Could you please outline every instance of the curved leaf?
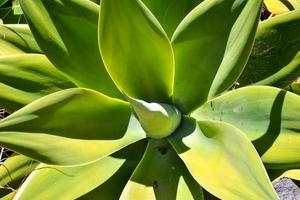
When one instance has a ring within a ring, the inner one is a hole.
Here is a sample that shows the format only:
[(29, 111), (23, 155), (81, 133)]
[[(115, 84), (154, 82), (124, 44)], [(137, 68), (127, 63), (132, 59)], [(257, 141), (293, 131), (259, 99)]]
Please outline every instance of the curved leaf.
[(0, 186), (9, 186), (10, 184), (11, 183), (21, 179), (25, 177), (30, 174), (33, 169), (39, 164), (30, 158), (22, 155), (13, 155), (8, 158), (7, 158), (5, 162), (0, 164), (0, 178), (1, 176), (0, 182)]
[[(5, 51), (6, 47), (5, 46), (9, 46), (16, 47), (16, 49), (19, 49), (19, 51), (15, 50), (17, 52), (11, 52), (12, 54), (15, 53), (25, 52), (30, 53), (41, 53), (41, 51), (39, 47), (35, 41), (29, 28), (28, 25), (22, 24), (13, 24), (9, 25), (0, 25), (0, 42), (1, 46), (0, 55), (4, 55), (8, 54), (9, 50)], [(3, 44), (4, 42), (4, 46), (3, 48)]]
[(256, 86), (254, 87), (247, 87), (232, 91), (222, 96), (212, 100), (204, 105), (191, 115), (199, 120), (210, 119), (222, 121), (232, 124), (246, 134), (253, 142), (258, 152), (262, 155), (262, 159), (268, 168), (280, 168), (290, 166), (300, 166), (300, 111), (300, 96), (275, 88), (264, 86)]
[(76, 88), (74, 89), (68, 89), (48, 95), (28, 105), (4, 119), (0, 123), (0, 146), (2, 146), (35, 159), (43, 163), (59, 165), (75, 165), (90, 162), (99, 159), (112, 153), (128, 145), (145, 137), (145, 133), (134, 116), (131, 116), (131, 110), (128, 103), (115, 99), (110, 98), (92, 90)]
[(117, 152), (111, 155), (112, 157), (117, 158), (122, 158), (122, 159), (126, 158), (126, 162), (120, 167), (118, 171), (111, 176), (108, 180), (90, 192), (77, 199), (82, 200), (89, 200), (93, 199), (102, 200), (119, 200), (122, 192), (132, 173), (138, 164), (144, 153), (145, 149), (147, 145), (147, 141), (148, 140), (144, 139), (128, 146)]
[(4, 108), (10, 112), (12, 112), (45, 95), (64, 89), (74, 87), (76, 86), (61, 74), (48, 60), (45, 56), (37, 54), (20, 54), (18, 55), (14, 55), (0, 56), (0, 107)]
[(116, 88), (106, 71), (101, 60), (97, 40), (97, 32), (99, 11), (99, 6), (91, 1), (83, 1), (45, 0), (38, 1), (34, 0), (20, 0), (21, 5), (35, 39), (45, 54), (54, 65), (69, 76), (76, 85), (93, 89), (113, 97), (123, 97)]
[(145, 153), (141, 161), (133, 173), (129, 181), (124, 189), (120, 199), (140, 199), (151, 200), (155, 199), (159, 200), (176, 199), (203, 199), (203, 196), (201, 187), (192, 177), (184, 165), (170, 145), (165, 141), (152, 139), (149, 142)]
[(259, 85), (271, 85), (284, 88), (298, 77), (300, 76), (300, 9), (286, 14), (278, 16), (260, 23), (256, 36), (253, 50), (244, 71), (238, 81), (241, 86), (252, 84)]
[(99, 26), (99, 44), (102, 56), (107, 70), (116, 84), (122, 91), (128, 95), (138, 99), (142, 99), (149, 102), (155, 102), (168, 103), (172, 94), (173, 81), (174, 77), (174, 69), (173, 54), (171, 46), (167, 36), (158, 22), (144, 4), (139, 0), (101, 0), (101, 10)]
[(158, 20), (170, 38), (171, 38), (174, 31), (179, 24), (186, 15), (195, 7), (203, 1), (204, 0), (177, 0), (175, 3), (174, 0), (142, 0), (145, 4), (150, 11), (151, 9), (151, 11)]
[(124, 163), (126, 159), (122, 159), (114, 158), (109, 156), (94, 162), (86, 165), (74, 167), (62, 167), (40, 164), (31, 175), (30, 175), (19, 189), (14, 198), (22, 200), (22, 199), (27, 200), (27, 199), (38, 200), (42, 199), (46, 200), (50, 200), (54, 199), (58, 197), (61, 199), (75, 199), (80, 196), (92, 190), (103, 183), (113, 175)]
[(299, 181), (300, 181), (300, 169), (291, 169), (293, 170), (289, 170), (283, 173), (280, 177), (287, 177), (291, 179), (293, 179)]
[(269, 11), (276, 15), (279, 14), (285, 13), (293, 10), (300, 9), (300, 4), (299, 0), (264, 0), (264, 2)]
[(32, 159), (22, 155), (12, 155), (3, 163), (1, 163), (0, 168), (0, 187), (16, 189), (21, 185), (22, 179), (26, 180), (25, 179), (27, 175), (28, 176), (38, 164), (38, 163), (32, 160)]
[(181, 112), (173, 106), (168, 104), (150, 103), (127, 96), (127, 98), (134, 110), (139, 119), (140, 124), (146, 132), (149, 137), (158, 139), (160, 138), (164, 138), (168, 136), (174, 132), (179, 125), (181, 120)]
[(174, 91), (174, 100), (176, 104), (183, 112), (188, 113), (202, 104), (208, 99), (216, 95), (225, 90), (233, 84), (240, 74), (247, 60), (250, 53), (255, 34), (261, 7), (261, 0), (212, 0), (205, 1), (195, 8), (180, 24), (177, 28), (172, 38), (172, 43), (174, 51), (176, 67)]
[(185, 118), (182, 124), (176, 132), (168, 139), (183, 161), (194, 178), (207, 190), (214, 195), (222, 199), (247, 199), (251, 200), (256, 199), (279, 199), (268, 178), (267, 174), (257, 153), (249, 140), (244, 134), (234, 127), (223, 122), (211, 121), (203, 121), (197, 122), (192, 119)]

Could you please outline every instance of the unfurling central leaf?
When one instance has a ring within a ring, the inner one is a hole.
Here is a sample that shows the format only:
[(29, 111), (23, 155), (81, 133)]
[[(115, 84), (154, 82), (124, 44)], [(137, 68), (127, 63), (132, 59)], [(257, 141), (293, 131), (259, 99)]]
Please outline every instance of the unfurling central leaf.
[(179, 125), (181, 120), (181, 113), (175, 106), (167, 104), (159, 103), (150, 103), (127, 96), (128, 101), (130, 102), (140, 121), (141, 125), (146, 132), (149, 137), (158, 139), (166, 137), (172, 134)]

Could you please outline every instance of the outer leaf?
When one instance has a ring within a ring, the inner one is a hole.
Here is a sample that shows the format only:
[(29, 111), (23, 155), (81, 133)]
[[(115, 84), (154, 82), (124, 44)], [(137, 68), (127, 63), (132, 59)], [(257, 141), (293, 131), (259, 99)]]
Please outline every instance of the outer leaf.
[(120, 159), (111, 157), (107, 157), (100, 160), (87, 165), (80, 166), (74, 167), (62, 167), (52, 166), (41, 164), (36, 169), (27, 179), (19, 189), (17, 193), (14, 198), (22, 200), (22, 199), (27, 200), (27, 199), (38, 200), (42, 199), (46, 200), (50, 200), (54, 199), (58, 197), (61, 199), (75, 199), (88, 192), (92, 190), (103, 183), (113, 175), (124, 163), (126, 159)]
[(44, 0), (39, 1), (33, 0), (20, 0), (21, 5), (33, 34), (38, 44), (46, 55), (54, 65), (62, 71), (69, 75), (78, 86), (91, 88), (113, 97), (121, 97), (121, 95), (114, 85), (103, 66), (101, 59), (97, 42), (97, 34), (98, 14), (99, 6), (93, 2), (85, 0), (86, 1)]
[(38, 165), (38, 163), (32, 160), (32, 159), (22, 155), (13, 155), (8, 158), (5, 162), (0, 165), (0, 186), (3, 187), (9, 186), (15, 189), (14, 186), (19, 187), (19, 185), (14, 185), (20, 181), (30, 174), (34, 168)]
[(128, 103), (118, 100), (110, 98), (92, 90), (75, 88), (64, 90), (44, 97), (34, 102), (14, 113), (0, 122), (0, 146), (2, 146), (33, 158), (47, 164), (66, 165), (73, 165), (87, 163), (99, 159), (112, 153), (128, 145), (145, 137), (145, 134), (134, 116), (131, 116), (131, 110)]
[(204, 199), (200, 185), (193, 179), (184, 165), (170, 145), (165, 141), (160, 140), (158, 141), (151, 139), (149, 143), (143, 158), (135, 170), (129, 181), (124, 189), (120, 199), (147, 199), (151, 200), (155, 199), (159, 200), (178, 199)]
[(187, 14), (195, 7), (204, 0), (177, 0), (175, 4), (173, 0), (142, 0), (145, 4), (151, 11), (159, 21), (170, 38), (178, 25)]
[(300, 9), (286, 14), (278, 16), (260, 23), (256, 37), (253, 50), (245, 69), (238, 81), (241, 86), (252, 84), (259, 85), (272, 85), (278, 87), (284, 87), (293, 82), (296, 78), (300, 76)]
[(10, 112), (12, 112), (45, 95), (64, 89), (72, 87), (75, 87), (75, 85), (62, 75), (48, 60), (45, 56), (36, 54), (21, 54), (17, 55), (1, 56), (0, 59), (0, 107), (4, 108)]
[(10, 52), (13, 54), (14, 53), (19, 53), (23, 52), (32, 53), (41, 53), (41, 51), (34, 39), (28, 25), (22, 24), (14, 24), (10, 25), (0, 25), (0, 42), (1, 46), (0, 55), (5, 55), (9, 53), (10, 53), (9, 49), (6, 49), (10, 47), (15, 49), (17, 50)]
[(253, 142), (256, 148), (262, 157), (263, 162), (270, 168), (300, 166), (300, 112), (299, 114), (300, 106), (300, 96), (275, 88), (263, 86), (258, 86), (254, 87), (248, 87), (232, 91), (207, 103), (191, 115), (199, 120), (210, 119), (224, 121), (233, 125), (243, 131)]
[(234, 127), (223, 122), (211, 121), (200, 121), (198, 123), (191, 119), (186, 118), (175, 134), (170, 137), (169, 140), (183, 161), (194, 178), (207, 190), (214, 195), (222, 199), (247, 199), (251, 200), (256, 199), (278, 199), (277, 195), (273, 188), (261, 161), (252, 144), (244, 134)]
[(101, 0), (101, 11), (99, 27), (99, 44), (102, 56), (107, 70), (116, 84), (122, 91), (128, 95), (138, 99), (142, 99), (149, 102), (159, 102), (163, 103), (170, 102), (170, 97), (172, 93), (174, 71), (173, 52), (169, 41), (161, 26), (144, 4), (139, 0)]
[(264, 0), (264, 2), (266, 5), (269, 11), (273, 13), (274, 14), (280, 14), (293, 10), (298, 9), (300, 8), (300, 4), (299, 0)]
[(289, 170), (283, 173), (280, 177), (287, 177), (295, 180), (300, 181), (300, 169), (291, 169), (293, 170)]
[(117, 158), (127, 158), (126, 162), (120, 167), (118, 171), (105, 182), (90, 192), (79, 198), (81, 200), (91, 200), (95, 199), (100, 200), (119, 200), (122, 192), (132, 173), (141, 159), (147, 145), (147, 140), (145, 139), (128, 146), (124, 149), (117, 152), (110, 156)]
[[(126, 178), (119, 172), (123, 169), (124, 175), (134, 169), (131, 169), (137, 159), (141, 158), (144, 148), (139, 148), (141, 147), (140, 143), (136, 143), (112, 155), (90, 164), (78, 167), (60, 167), (41, 164), (28, 178), (19, 190), (15, 198), (18, 199), (33, 199), (41, 200), (39, 199), (51, 200), (58, 197), (61, 199), (76, 199), (89, 192), (88, 194), (97, 192), (98, 196), (89, 196), (89, 199), (112, 199), (114, 195), (111, 192), (110, 196), (104, 196), (103, 192), (99, 189), (104, 186), (116, 176), (120, 179)], [(117, 189), (119, 185), (115, 185), (114, 189)], [(116, 184), (123, 183), (119, 180)], [(70, 188), (67, 191), (66, 188)], [(117, 193), (115, 190), (113, 193)], [(125, 168), (128, 172), (124, 170)]]
[(174, 100), (180, 109), (186, 113), (191, 111), (203, 103), (209, 98), (214, 96), (225, 90), (233, 84), (240, 74), (248, 58), (252, 45), (259, 17), (261, 4), (261, 0), (212, 0), (205, 1), (195, 8), (180, 24), (176, 30), (172, 38), (176, 66), (174, 92)]

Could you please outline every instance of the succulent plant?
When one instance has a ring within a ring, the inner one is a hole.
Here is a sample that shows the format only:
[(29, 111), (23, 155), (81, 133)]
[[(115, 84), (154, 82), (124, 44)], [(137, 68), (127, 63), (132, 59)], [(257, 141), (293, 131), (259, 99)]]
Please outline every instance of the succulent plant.
[[(214, 199), (206, 191), (221, 199), (278, 199), (263, 165), (270, 169), (298, 168), (300, 164), (300, 132), (299, 96), (274, 87), (264, 86), (252, 86), (231, 90), (246, 64), (252, 48), (259, 19), (262, 0), (216, 0), (204, 1), (196, 0), (175, 2), (170, 0), (102, 0), (100, 6), (89, 0), (19, 0), (30, 29), (25, 25), (1, 25), (0, 55), (0, 104), (13, 114), (0, 121), (0, 145), (21, 154), (7, 159), (7, 169), (13, 175), (9, 178), (18, 180), (29, 175), (19, 188), (2, 199)], [(2, 169), (0, 174), (6, 177), (5, 185), (12, 182)], [(293, 18), (299, 19), (299, 12), (295, 11)], [(34, 166), (27, 170), (29, 164)]]

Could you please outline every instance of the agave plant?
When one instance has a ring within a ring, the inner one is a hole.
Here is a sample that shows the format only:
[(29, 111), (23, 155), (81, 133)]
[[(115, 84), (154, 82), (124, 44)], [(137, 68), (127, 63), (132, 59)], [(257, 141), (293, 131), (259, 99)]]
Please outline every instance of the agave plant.
[[(101, 0), (101, 6), (89, 0), (19, 0), (30, 28), (25, 25), (7, 25), (1, 27), (0, 69), (1, 85), (0, 104), (13, 114), (0, 121), (0, 145), (21, 154), (7, 159), (7, 168), (12, 176), (6, 174), (5, 185), (30, 174), (17, 189), (2, 199), (213, 199), (206, 191), (221, 199), (278, 199), (263, 165), (270, 169), (298, 168), (300, 164), (300, 132), (299, 96), (279, 89), (267, 86), (252, 86), (234, 90), (229, 89), (235, 84), (245, 65), (251, 52), (259, 19), (262, 0), (226, 0), (194, 1), (126, 0)], [(299, 10), (287, 19), (274, 18), (276, 23), (299, 23)], [(265, 30), (266, 44), (273, 35), (268, 32), (277, 28), (272, 20)], [(283, 73), (287, 78), (289, 73)]]

